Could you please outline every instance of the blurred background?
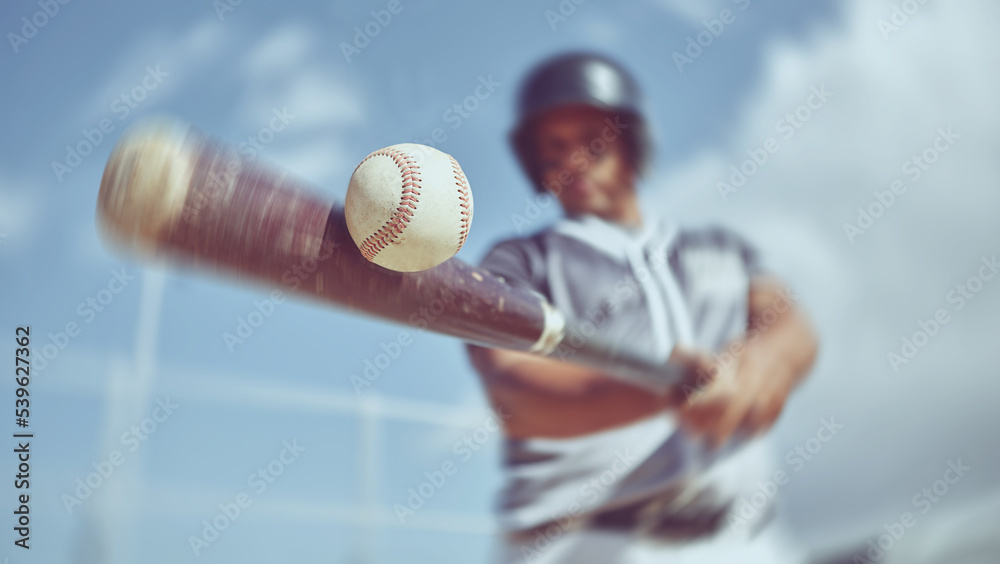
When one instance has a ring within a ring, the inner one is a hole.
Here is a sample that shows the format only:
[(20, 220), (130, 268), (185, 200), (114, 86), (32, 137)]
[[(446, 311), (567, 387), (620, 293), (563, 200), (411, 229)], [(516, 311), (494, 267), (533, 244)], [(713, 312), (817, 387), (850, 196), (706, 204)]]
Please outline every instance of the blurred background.
[[(759, 244), (770, 265), (796, 288), (822, 334), (821, 359), (772, 432), (790, 482), (781, 488), (782, 518), (815, 562), (979, 563), (1000, 561), (1000, 466), (997, 362), (1000, 280), (993, 282), (1000, 245), (1000, 128), (1000, 41), (994, 31), (1000, 7), (994, 2), (715, 0), (449, 2), (445, 0), (269, 3), (234, 0), (163, 3), (16, 0), (0, 6), (3, 148), (0, 154), (0, 327), (11, 357), (16, 326), (32, 326), (31, 550), (14, 546), (15, 454), (0, 455), (3, 558), (12, 563), (323, 562), (487, 562), (496, 531), (491, 507), (500, 483), (499, 435), (484, 430), (489, 410), (460, 342), (421, 332), (365, 388), (352, 385), (402, 329), (296, 300), (266, 307), (267, 291), (143, 263), (106, 249), (95, 227), (95, 202), (104, 162), (123, 130), (146, 115), (167, 112), (294, 172), (342, 199), (353, 166), (374, 149), (400, 142), (425, 142), (455, 156), (469, 177), (477, 201), (473, 230), (458, 257), (476, 263), (496, 240), (535, 231), (558, 216), (553, 206), (538, 208), (507, 144), (517, 85), (530, 66), (549, 55), (574, 48), (600, 51), (625, 63), (644, 87), (657, 144), (654, 171), (642, 181), (646, 209), (691, 225), (721, 222)], [(459, 469), (410, 515), (412, 491), (450, 460)], [(870, 551), (906, 511), (916, 518), (904, 535)], [(227, 340), (251, 313), (270, 311), (242, 342)], [(779, 148), (753, 168), (745, 162), (771, 138)], [(844, 426), (828, 442), (815, 440), (825, 421)], [(14, 403), (13, 374), (3, 385), (3, 404)], [(947, 323), (929, 324), (943, 309)]]

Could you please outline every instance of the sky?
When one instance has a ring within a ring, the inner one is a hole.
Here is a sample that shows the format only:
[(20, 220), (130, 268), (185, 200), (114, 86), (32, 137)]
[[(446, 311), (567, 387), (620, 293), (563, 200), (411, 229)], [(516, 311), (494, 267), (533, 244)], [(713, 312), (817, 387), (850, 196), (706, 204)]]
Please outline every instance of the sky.
[[(267, 297), (267, 288), (245, 287), (192, 272), (139, 261), (106, 244), (95, 224), (96, 196), (105, 161), (123, 130), (149, 116), (171, 114), (231, 144), (266, 139), (255, 157), (290, 170), (341, 200), (353, 167), (370, 152), (393, 143), (422, 142), (454, 155), (468, 176), (477, 203), (473, 227), (459, 258), (476, 263), (496, 241), (540, 229), (559, 215), (552, 206), (522, 226), (533, 195), (507, 144), (519, 81), (535, 62), (558, 52), (583, 48), (609, 54), (630, 68), (642, 86), (656, 143), (654, 168), (642, 181), (643, 210), (690, 225), (723, 224), (753, 240), (771, 268), (796, 288), (822, 336), (820, 359), (771, 434), (782, 462), (831, 418), (845, 426), (782, 487), (782, 518), (805, 547), (818, 553), (864, 547), (958, 460), (972, 469), (917, 520), (922, 530), (886, 553), (888, 562), (948, 561), (959, 531), (968, 531), (970, 547), (991, 541), (967, 525), (1000, 521), (1000, 458), (994, 445), (999, 292), (989, 266), (999, 252), (998, 117), (1000, 45), (992, 27), (1000, 8), (986, 0), (961, 2), (695, 0), (492, 2), (203, 2), (149, 6), (124, 2), (9, 2), (0, 7), (3, 145), (0, 155), (0, 332), (31, 326), (32, 376), (31, 552), (16, 547), (10, 525), (0, 555), (12, 562), (439, 562), (486, 562), (493, 541), (492, 500), (501, 484), (498, 434), (486, 432), (490, 412), (460, 342), (421, 332), (360, 396), (350, 383), (404, 328), (299, 301), (280, 303), (244, 343), (230, 348), (223, 339)], [(459, 470), (403, 523), (392, 508), (449, 460)], [(190, 541), (243, 494), (250, 502), (223, 532), (196, 551)], [(124, 459), (79, 505), (65, 501), (117, 453)], [(453, 111), (484, 83), (495, 85), (464, 118)], [(486, 438), (470, 454), (454, 446), (468, 435)], [(1, 397), (14, 402), (14, 384), (9, 380)], [(713, 24), (727, 8), (732, 23)], [(251, 480), (262, 467), (271, 481)], [(16, 489), (2, 489), (13, 507)]]

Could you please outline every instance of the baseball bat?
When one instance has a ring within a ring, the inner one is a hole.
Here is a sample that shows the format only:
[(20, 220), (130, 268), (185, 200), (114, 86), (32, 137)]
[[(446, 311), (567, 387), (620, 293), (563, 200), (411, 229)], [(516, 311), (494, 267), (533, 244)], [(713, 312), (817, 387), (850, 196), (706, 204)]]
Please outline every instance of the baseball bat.
[(405, 273), (386, 269), (365, 260), (348, 232), (342, 205), (286, 172), (240, 156), (235, 150), (179, 122), (163, 119), (130, 128), (114, 147), (104, 170), (98, 198), (97, 218), (106, 239), (132, 253), (150, 257), (164, 257), (176, 263), (297, 294), (366, 315), (456, 337), (478, 345), (550, 355), (557, 350), (568, 361), (589, 365), (644, 387), (663, 393), (682, 381), (681, 367), (652, 359), (640, 352), (590, 338), (568, 339), (579, 331), (541, 295), (503, 283), (484, 269), (473, 267), (454, 257), (429, 270)]

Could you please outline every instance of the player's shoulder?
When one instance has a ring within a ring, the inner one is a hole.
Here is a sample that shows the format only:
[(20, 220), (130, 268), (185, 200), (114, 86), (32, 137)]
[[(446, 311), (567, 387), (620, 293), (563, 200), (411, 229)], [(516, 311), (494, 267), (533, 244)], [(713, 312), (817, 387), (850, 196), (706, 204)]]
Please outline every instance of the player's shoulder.
[(537, 232), (525, 235), (503, 238), (494, 243), (487, 253), (487, 256), (498, 254), (512, 254), (522, 256), (541, 252), (543, 245), (544, 231), (539, 230)]
[(498, 251), (523, 253), (544, 253), (549, 242), (554, 238), (559, 236), (556, 227), (559, 223), (558, 221), (543, 225), (532, 231), (527, 231), (514, 236), (505, 237), (498, 240), (491, 248), (490, 252)]
[(517, 285), (524, 285), (535, 289), (541, 284), (545, 268), (544, 245), (541, 239), (541, 230), (534, 233), (518, 236), (504, 238), (495, 243), (488, 251), (479, 265), (510, 284)]
[(513, 284), (525, 285), (535, 290), (545, 293), (549, 274), (549, 257), (554, 254), (563, 257), (563, 262), (579, 262), (585, 258), (586, 249), (583, 244), (560, 235), (555, 227), (559, 222), (543, 226), (533, 232), (513, 237), (504, 238), (494, 244), (480, 264), (483, 268)]

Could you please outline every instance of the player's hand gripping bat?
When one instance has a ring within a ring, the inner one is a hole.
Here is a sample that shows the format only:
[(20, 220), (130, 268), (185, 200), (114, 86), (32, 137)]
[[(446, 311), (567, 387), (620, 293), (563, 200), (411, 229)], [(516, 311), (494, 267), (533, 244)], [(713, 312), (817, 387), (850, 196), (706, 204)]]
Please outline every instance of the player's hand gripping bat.
[(429, 270), (405, 273), (389, 270), (366, 260), (348, 232), (342, 207), (288, 173), (242, 158), (233, 150), (184, 125), (167, 120), (132, 128), (114, 147), (104, 171), (98, 199), (97, 218), (106, 235), (121, 247), (149, 256), (167, 256), (174, 261), (299, 294), (389, 321), (413, 325), (481, 345), (551, 355), (555, 352), (573, 362), (586, 364), (655, 391), (664, 392), (691, 378), (690, 370), (680, 365), (655, 362), (640, 353), (578, 335), (571, 346), (572, 325), (540, 295), (505, 284), (488, 272), (453, 258)]

